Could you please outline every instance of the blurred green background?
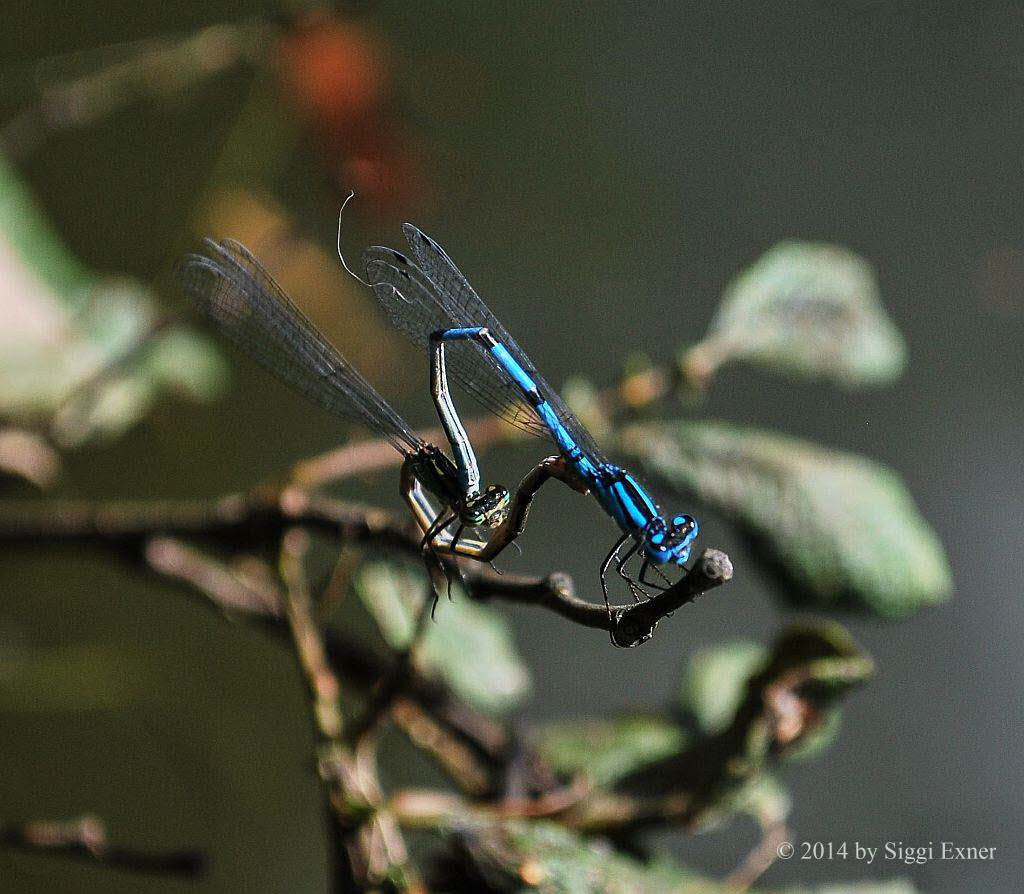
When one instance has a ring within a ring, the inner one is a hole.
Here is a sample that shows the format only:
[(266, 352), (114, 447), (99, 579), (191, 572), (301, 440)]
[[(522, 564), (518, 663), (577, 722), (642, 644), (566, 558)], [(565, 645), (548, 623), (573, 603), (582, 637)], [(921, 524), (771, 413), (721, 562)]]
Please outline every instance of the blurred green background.
[[(397, 210), (354, 212), (344, 240), (351, 254), (370, 242), (398, 243), (398, 220), (408, 216), (442, 242), (555, 384), (576, 372), (608, 385), (631, 350), (664, 359), (703, 333), (726, 281), (780, 238), (797, 237), (846, 244), (876, 265), (887, 305), (909, 342), (909, 371), (896, 388), (840, 393), (827, 384), (797, 384), (735, 367), (723, 372), (702, 412), (771, 427), (876, 458), (898, 470), (948, 549), (958, 587), (953, 602), (894, 626), (852, 618), (847, 625), (878, 665), (878, 678), (850, 701), (840, 742), (821, 761), (790, 772), (795, 840), (996, 846), (993, 863), (912, 866), (789, 861), (769, 869), (766, 884), (908, 876), (927, 892), (1019, 891), (1024, 764), (1019, 750), (1022, 610), (1020, 536), (1024, 223), (1024, 7), (856, 3), (832, 10), (813, 5), (460, 3), (375, 3), (357, 15), (389, 47), (390, 115), (419, 151), (425, 185)], [(0, 852), (0, 891), (277, 891), (323, 889), (327, 847), (302, 684), (287, 650), (249, 627), (228, 625), (180, 588), (120, 564), (99, 548), (8, 549), (2, 561), (0, 639), (11, 665), (29, 648), (53, 655), (37, 673), (40, 692), (76, 682), (73, 699), (11, 697), (1, 708), (2, 813), (16, 818), (100, 814), (121, 843), (144, 847), (200, 847), (211, 853), (211, 872), (199, 882), (136, 878), (41, 856)], [(210, 175), (273, 196), (330, 250), (337, 205), (311, 147), (292, 137), (275, 163), (235, 114), (252, 106), (259, 76), (240, 66), (167, 102), (140, 102), (83, 128), (55, 136), (18, 165), (68, 245), (89, 267), (158, 283), (167, 306), (185, 309), (166, 272), (194, 235), (193, 213)], [(103, 497), (210, 496), (284, 474), (292, 462), (338, 443), (338, 429), (233, 353), (231, 391), (212, 407), (167, 399), (124, 439), (68, 454), (60, 494)], [(742, 546), (712, 513), (702, 512), (702, 542), (731, 552), (738, 577), (727, 589), (680, 612), (642, 649), (612, 652), (605, 637), (533, 609), (504, 607), (535, 675), (536, 693), (523, 722), (660, 705), (671, 697), (682, 661), (693, 648), (733, 636), (765, 641), (786, 616)], [(8, 114), (23, 100), (21, 70), (35, 59), (278, 11), (228, 2), (183, 6), (105, 2), (78, 7), (45, 3), (7, 9), (0, 37), (0, 90)], [(595, 504), (557, 488), (541, 497), (514, 571), (566, 569), (587, 593), (613, 531)], [(756, 838), (752, 827), (739, 823), (721, 833), (659, 842), (685, 862), (724, 875)], [(375, 379), (415, 425), (431, 421), (421, 356), (403, 346)], [(489, 452), (483, 463), (489, 480), (515, 481), (537, 449), (527, 446)], [(394, 475), (343, 492), (396, 504)], [(410, 757), (390, 772), (395, 781), (423, 778)], [(340, 318), (336, 341), (357, 359), (365, 331), (349, 342)]]

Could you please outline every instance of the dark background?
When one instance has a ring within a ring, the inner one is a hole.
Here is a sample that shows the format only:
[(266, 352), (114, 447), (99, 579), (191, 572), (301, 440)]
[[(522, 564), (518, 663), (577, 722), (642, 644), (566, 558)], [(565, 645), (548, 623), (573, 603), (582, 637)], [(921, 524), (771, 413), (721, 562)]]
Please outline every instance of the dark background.
[[(607, 385), (630, 350), (663, 359), (703, 332), (726, 280), (776, 241), (789, 236), (843, 243), (875, 263), (887, 305), (910, 344), (910, 371), (895, 388), (851, 393), (734, 370), (722, 375), (704, 412), (784, 431), (875, 457), (901, 473), (949, 551), (957, 586), (954, 602), (898, 624), (849, 619), (849, 627), (878, 664), (878, 679), (849, 700), (839, 744), (820, 761), (790, 770), (795, 840), (996, 846), (993, 863), (913, 866), (791, 862), (770, 869), (766, 884), (908, 876), (930, 892), (1020, 890), (1023, 765), (1021, 758), (1021, 398), (1024, 7), (996, 4), (844, 4), (841, 9), (753, 4), (382, 3), (367, 14), (391, 43), (393, 74), (407, 123), (429, 143), (434, 201), (413, 219), (441, 240), (555, 383), (576, 372)], [(322, 888), (327, 854), (302, 685), (287, 651), (252, 629), (225, 624), (175, 587), (119, 565), (102, 551), (67, 549), (4, 556), (0, 632), (11, 647), (94, 649), (118, 684), (111, 704), (7, 706), (0, 729), (3, 811), (13, 816), (64, 816), (95, 810), (127, 844), (202, 847), (213, 855), (212, 871), (204, 882), (146, 881), (146, 890), (273, 891)], [(187, 238), (185, 218), (247, 81), (236, 74), (172, 114), (136, 109), (55, 142), (23, 168), (72, 249), (94, 268), (161, 277)], [(250, 484), (336, 442), (335, 431), (253, 367), (239, 363), (231, 394), (214, 409), (169, 402), (116, 446), (79, 451), (70, 460), (68, 494), (101, 496), (204, 495)], [(671, 698), (681, 664), (693, 648), (735, 636), (767, 641), (786, 618), (764, 577), (718, 517), (704, 511), (703, 543), (729, 549), (738, 570), (735, 584), (673, 617), (641, 650), (613, 653), (606, 639), (543, 612), (507, 608), (536, 679), (525, 722), (659, 705)], [(193, 9), (106, 2), (75, 9), (45, 3), (6, 9), (0, 44), (4, 64), (240, 17), (240, 4), (216, 3)], [(541, 498), (516, 571), (565, 569), (589, 584), (613, 531), (594, 505), (557, 490)], [(138, 891), (140, 880), (41, 857), (0, 853), (0, 891)], [(756, 839), (741, 822), (722, 833), (660, 842), (684, 861), (721, 875)], [(490, 480), (512, 481), (535, 452), (516, 449), (488, 454), (484, 465)], [(424, 393), (413, 388), (395, 400), (416, 424), (430, 420)], [(381, 233), (353, 225), (350, 243), (397, 242), (397, 225)], [(278, 182), (278, 194), (309, 192), (309, 184)], [(330, 215), (308, 224), (330, 242)], [(393, 489), (385, 477), (370, 494)]]

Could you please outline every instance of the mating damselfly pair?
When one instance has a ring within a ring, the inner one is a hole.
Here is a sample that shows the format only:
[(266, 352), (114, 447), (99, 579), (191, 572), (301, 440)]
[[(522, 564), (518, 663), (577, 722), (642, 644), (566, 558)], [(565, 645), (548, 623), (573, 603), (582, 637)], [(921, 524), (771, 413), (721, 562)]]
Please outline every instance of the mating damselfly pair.
[[(609, 605), (607, 576), (613, 564), (637, 599), (647, 588), (664, 589), (668, 582), (659, 566), (685, 564), (699, 527), (690, 515), (663, 516), (651, 496), (632, 474), (605, 458), (592, 436), (543, 377), (440, 246), (412, 224), (402, 227), (413, 257), (379, 245), (363, 252), (365, 278), (392, 323), (415, 343), (429, 350), (431, 392), (452, 456), (422, 440), (372, 386), (318, 331), (249, 251), (235, 240), (205, 240), (203, 254), (190, 254), (179, 264), (179, 277), (194, 303), (225, 335), (280, 378), (331, 413), (360, 422), (386, 439), (403, 455), (402, 492), (422, 532), (425, 557), (449, 554), (490, 562), (521, 533), (528, 507), (540, 485), (553, 476), (584, 493), (591, 492), (622, 533), (600, 567), (604, 604)], [(543, 460), (525, 477), (514, 495), (501, 486), (482, 487), (475, 453), (451, 397), (448, 373), (485, 408), (521, 429), (554, 442), (560, 455)], [(627, 569), (627, 563), (636, 556), (641, 564), (636, 578)], [(664, 583), (648, 579), (653, 568)], [(474, 536), (462, 537), (468, 527)]]

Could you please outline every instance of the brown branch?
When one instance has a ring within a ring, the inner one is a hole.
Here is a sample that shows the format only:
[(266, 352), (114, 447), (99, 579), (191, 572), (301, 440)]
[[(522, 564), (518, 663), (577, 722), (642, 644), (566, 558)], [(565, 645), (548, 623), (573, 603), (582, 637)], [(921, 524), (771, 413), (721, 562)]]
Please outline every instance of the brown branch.
[(41, 489), (47, 489), (53, 485), (60, 472), (61, 464), (59, 456), (44, 438), (38, 434), (27, 430), (10, 427), (0, 429), (0, 474), (16, 475)]
[(649, 600), (634, 604), (612, 606), (611, 619), (604, 605), (581, 599), (574, 594), (571, 580), (567, 575), (555, 573), (543, 579), (533, 580), (508, 576), (485, 580), (485, 585), (471, 589), (472, 596), (479, 599), (501, 598), (516, 602), (534, 604), (550, 609), (581, 625), (610, 631), (616, 645), (623, 647), (637, 646), (650, 639), (659, 621), (680, 607), (694, 600), (706, 592), (731, 580), (733, 571), (731, 562), (725, 552), (706, 548), (683, 579)]
[(309, 538), (299, 527), (287, 531), (282, 539), (280, 564), (282, 578), (285, 583), (285, 616), (291, 632), (296, 654), (312, 696), (317, 729), (322, 739), (331, 743), (339, 742), (342, 735), (342, 717), (339, 704), (340, 686), (327, 657), (325, 646), (314, 617), (313, 603), (302, 564), (309, 547)]
[[(292, 484), (311, 489), (330, 482), (397, 467), (404, 459), (386, 439), (366, 439), (335, 448), (317, 456), (303, 460), (293, 466), (290, 477)], [(624, 410), (636, 411), (652, 405), (667, 396), (680, 383), (680, 372), (674, 366), (642, 370), (627, 376), (616, 386), (605, 389), (598, 395), (597, 404), (600, 414), (609, 416)], [(497, 445), (522, 440), (525, 436), (521, 430), (494, 416), (485, 416), (463, 421), (475, 449), (480, 452)], [(416, 432), (419, 438), (428, 443), (444, 443), (446, 436), (441, 428), (432, 428)]]
[(356, 750), (350, 750), (342, 739), (343, 727), (339, 701), (340, 686), (329, 661), (326, 648), (314, 614), (313, 604), (303, 567), (303, 561), (309, 545), (308, 536), (298, 527), (285, 532), (281, 545), (280, 572), (285, 585), (285, 612), (298, 660), (313, 698), (314, 717), (321, 744), (321, 775), (328, 788), (329, 800), (348, 854), (349, 868), (357, 885), (374, 889), (386, 884), (400, 891), (414, 892), (425, 890), (410, 862), (408, 852), (397, 824), (385, 807), (377, 773), (374, 749), (366, 745)]
[(391, 709), (397, 699), (409, 689), (416, 673), (415, 662), (416, 652), (427, 629), (426, 625), (432, 616), (433, 599), (428, 593), (418, 611), (414, 628), (406, 647), (396, 654), (394, 665), (388, 673), (378, 681), (363, 712), (348, 725), (345, 738), (351, 747), (358, 749), (376, 729), (381, 720)]
[(783, 818), (775, 821), (763, 824), (761, 839), (744, 860), (724, 881), (724, 885), (731, 893), (744, 894), (778, 859), (780, 846), (789, 841), (790, 837), (788, 826)]
[[(402, 524), (384, 510), (357, 505), (293, 487), (266, 487), (213, 500), (90, 503), (85, 501), (23, 502), (0, 504), (0, 541), (29, 543), (52, 539), (144, 546), (152, 535), (201, 535), (251, 545), (253, 541), (279, 538), (287, 527), (294, 525), (326, 531), (346, 541), (395, 548), (419, 557), (421, 534), (412, 522)], [(494, 598), (542, 606), (584, 626), (610, 631), (617, 646), (632, 647), (647, 641), (662, 618), (711, 589), (732, 579), (732, 563), (722, 551), (706, 549), (683, 579), (648, 601), (626, 605), (613, 605), (610, 619), (604, 604), (576, 597), (570, 577), (558, 572), (539, 579), (498, 574), (484, 564), (470, 561), (460, 562), (471, 597), (482, 600)], [(456, 560), (445, 558), (451, 566)]]
[[(366, 439), (344, 445), (298, 463), (292, 468), (290, 480), (298, 486), (311, 489), (330, 482), (389, 469), (401, 464), (404, 458), (386, 439)], [(523, 432), (495, 417), (483, 417), (468, 421), (465, 427), (475, 449), (481, 452), (491, 446), (524, 438)], [(428, 443), (443, 443), (446, 436), (439, 427), (418, 432), (416, 436)]]
[(0, 126), (0, 141), (5, 153), (23, 159), (41, 146), (51, 135), (98, 120), (133, 102), (166, 98), (178, 94), (234, 66), (243, 60), (256, 61), (267, 39), (268, 27), (256, 22), (250, 23), (209, 25), (187, 36), (149, 40), (133, 46), (134, 52), (110, 65), (84, 75), (40, 86), (38, 101)]
[(203, 593), (215, 604), (228, 613), (235, 612), (262, 617), (279, 618), (283, 614), (280, 592), (267, 581), (245, 579), (221, 563), (213, 560), (184, 542), (171, 537), (158, 536), (150, 539), (144, 547), (144, 557), (154, 570), (166, 576), (178, 579)]
[[(431, 753), (463, 792), (476, 798), (501, 789), (498, 780), (516, 747), (513, 738), (501, 724), (457, 702), (443, 682), (425, 679), (414, 667), (407, 685), (390, 706), (391, 718), (418, 746)], [(144, 553), (153, 570), (188, 584), (225, 613), (269, 622), (272, 631), (282, 630), (284, 596), (279, 587), (261, 575), (243, 575), (173, 537), (156, 537), (148, 542)], [(376, 655), (341, 636), (328, 626), (321, 631), (328, 660), (333, 671), (355, 682), (364, 691), (388, 678), (388, 669)]]
[(148, 851), (110, 846), (105, 825), (101, 819), (90, 814), (74, 819), (65, 821), (50, 820), (0, 825), (0, 842), (5, 846), (85, 860), (116, 869), (145, 873), (179, 875), (196, 877), (204, 873), (206, 858), (202, 853), (195, 851)]

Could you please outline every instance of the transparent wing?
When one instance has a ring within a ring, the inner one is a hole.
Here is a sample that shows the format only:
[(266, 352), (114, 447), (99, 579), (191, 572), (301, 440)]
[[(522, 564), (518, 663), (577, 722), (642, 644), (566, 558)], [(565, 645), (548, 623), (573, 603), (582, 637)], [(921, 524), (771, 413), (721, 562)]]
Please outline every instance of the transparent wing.
[[(437, 328), (485, 326), (506, 348), (535, 382), (541, 395), (549, 404), (584, 453), (599, 464), (605, 460), (593, 437), (540, 374), (525, 352), (478, 295), (441, 246), (412, 224), (406, 224), (402, 227), (417, 264), (404, 268), (399, 260), (389, 262), (399, 270), (409, 269), (427, 282), (425, 299), (431, 309), (428, 317), (431, 329), (422, 332), (423, 320), (410, 320), (402, 323), (392, 314), (398, 326), (419, 343)], [(464, 368), (455, 367), (456, 378), (489, 409), (523, 429), (550, 438), (550, 433), (520, 396), (517, 387), (491, 353), (476, 342), (457, 343), (463, 349), (454, 362), (464, 364)], [(386, 262), (388, 253), (394, 259), (403, 259), (402, 255), (389, 249), (372, 249), (374, 260)], [(463, 381), (476, 375), (475, 388)], [(486, 383), (479, 382), (480, 372), (489, 374)], [(471, 369), (465, 355), (474, 355), (474, 363)], [(410, 328), (419, 328), (417, 333), (410, 332)]]
[[(364, 252), (364, 266), (367, 278), (384, 310), (394, 325), (415, 344), (426, 348), (433, 332), (463, 325), (458, 318), (448, 314), (445, 305), (435, 297), (436, 289), (410, 261), (402, 255), (389, 249), (375, 247)], [(449, 376), (491, 412), (515, 426), (537, 437), (548, 438), (550, 434), (526, 403), (489, 352), (478, 350), (476, 344), (470, 341), (454, 341), (446, 344), (446, 366)]]
[(415, 451), (423, 444), (399, 415), (386, 403), (370, 383), (329, 343), (246, 248), (234, 240), (204, 240), (205, 254), (188, 254), (177, 267), (178, 278), (194, 304), (227, 337), (283, 381), (326, 410), (342, 418), (360, 422), (381, 435), (404, 454)]

